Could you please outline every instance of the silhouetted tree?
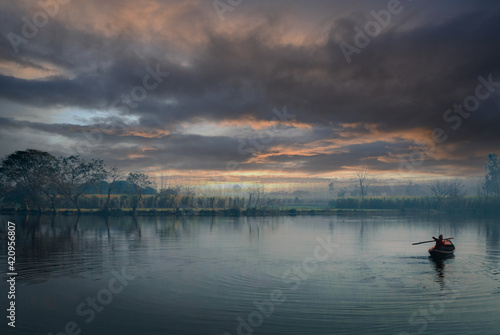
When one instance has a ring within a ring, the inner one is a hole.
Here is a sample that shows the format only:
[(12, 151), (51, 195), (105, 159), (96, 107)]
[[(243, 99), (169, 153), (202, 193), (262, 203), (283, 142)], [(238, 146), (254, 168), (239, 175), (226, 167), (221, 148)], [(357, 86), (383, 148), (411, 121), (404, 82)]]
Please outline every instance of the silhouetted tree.
[(81, 211), (79, 203), (80, 198), (91, 186), (95, 186), (98, 182), (103, 180), (106, 174), (103, 161), (94, 159), (88, 162), (78, 156), (71, 156), (67, 157), (60, 157), (57, 162), (54, 180), (54, 185), (60, 194), (74, 204), (79, 215)]
[(142, 192), (144, 188), (150, 187), (151, 183), (148, 179), (148, 176), (143, 173), (138, 172), (134, 172), (128, 174), (127, 181), (131, 187), (131, 202), (133, 213), (135, 216), (137, 206), (142, 198)]
[(414, 183), (410, 181), (408, 185), (405, 188), (405, 194), (409, 196), (414, 196), (420, 193), (420, 188), (419, 184), (412, 184)]
[(363, 168), (364, 169), (359, 169), (355, 171), (355, 175), (356, 179), (359, 184), (359, 188), (360, 196), (364, 198), (367, 194), (369, 185), (368, 176), (367, 170)]
[(57, 188), (55, 181), (56, 172), (57, 166), (57, 159), (53, 159), (55, 160), (51, 161), (47, 171), (50, 173), (46, 173), (41, 176), (42, 181), (41, 190), (44, 195), (47, 199), (49, 203), (54, 215), (58, 214), (57, 213), (56, 206), (56, 200), (59, 194)]
[(247, 207), (254, 210), (259, 209), (265, 209), (273, 204), (277, 200), (274, 198), (272, 198), (267, 195), (263, 186), (261, 185), (255, 185), (249, 188), (249, 198), (247, 203)]
[(105, 170), (104, 175), (104, 179), (107, 183), (107, 196), (106, 201), (104, 205), (103, 211), (107, 213), (109, 209), (109, 206), (112, 192), (115, 187), (116, 183), (123, 175), (122, 171), (121, 171), (115, 166), (109, 170)]
[(330, 198), (333, 198), (334, 194), (335, 185), (334, 182), (336, 180), (332, 179), (328, 185), (328, 190)]
[(17, 151), (3, 159), (0, 169), (0, 173), (4, 182), (6, 187), (10, 188), (10, 192), (19, 192), (24, 200), (25, 204), (28, 210), (30, 205), (41, 211), (43, 199), (43, 194), (42, 189), (47, 181), (47, 177), (52, 175), (54, 166), (55, 157), (48, 153), (32, 149), (28, 149), (24, 151)]
[(457, 179), (447, 181), (436, 181), (431, 185), (430, 190), (434, 198), (436, 198), (438, 206), (439, 207), (444, 199), (447, 198), (451, 199), (455, 199), (464, 195), (464, 185)]
[(345, 196), (347, 193), (348, 189), (345, 187), (341, 188), (340, 188), (338, 192), (338, 197), (345, 197)]

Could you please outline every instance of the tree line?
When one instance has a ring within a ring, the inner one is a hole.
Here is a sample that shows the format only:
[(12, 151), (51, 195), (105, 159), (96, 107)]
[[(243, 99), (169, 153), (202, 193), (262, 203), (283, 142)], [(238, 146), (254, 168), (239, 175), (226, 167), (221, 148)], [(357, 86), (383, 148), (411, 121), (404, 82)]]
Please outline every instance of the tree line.
[(202, 197), (196, 196), (192, 188), (177, 186), (170, 186), (156, 190), (146, 174), (139, 172), (124, 173), (117, 167), (107, 168), (103, 160), (99, 159), (86, 160), (79, 156), (56, 157), (47, 152), (31, 149), (17, 151), (9, 155), (2, 160), (0, 168), (0, 182), (1, 186), (0, 201), (4, 207), (9, 205), (23, 208), (27, 211), (44, 212), (48, 207), (55, 214), (58, 208), (69, 208), (76, 209), (77, 213), (81, 214), (82, 209), (98, 209), (105, 214), (109, 214), (111, 210), (117, 209), (130, 208), (133, 214), (137, 213), (137, 208), (170, 208), (178, 212), (183, 208), (202, 208), (214, 210), (221, 208), (225, 209), (229, 208), (239, 211), (243, 208), (251, 210), (262, 210), (278, 203), (276, 199), (270, 198), (261, 185), (254, 186), (249, 191), (249, 198), (237, 197)]
[[(452, 200), (466, 196), (468, 193), (462, 179), (457, 178), (450, 179), (437, 179), (424, 186), (411, 182), (405, 187), (404, 194), (410, 196), (431, 196), (439, 204)], [(363, 198), (368, 196), (370, 190), (371, 196), (382, 195), (391, 189), (395, 189), (395, 186), (385, 185), (379, 182), (377, 186), (372, 186), (373, 180), (365, 168), (355, 170), (349, 186), (337, 189), (337, 198), (345, 198), (349, 193), (351, 197), (359, 197)], [(492, 153), (488, 155), (484, 164), (485, 170), (485, 174), (484, 179), (478, 184), (474, 193), (480, 198), (500, 200), (500, 165), (497, 154)], [(330, 198), (334, 198), (335, 183), (335, 179), (328, 180), (328, 191)], [(472, 191), (469, 186), (469, 194)], [(393, 194), (397, 196), (402, 194)]]
[[(98, 193), (106, 195), (102, 210), (108, 213), (113, 191), (117, 185), (125, 176), (117, 167), (107, 168), (102, 159), (86, 160), (79, 156), (56, 157), (47, 152), (31, 149), (17, 151), (9, 155), (2, 160), (0, 170), (0, 179), (1, 189), (0, 200), (5, 204), (16, 204), (25, 207), (27, 211), (35, 210), (41, 212), (46, 208), (50, 208), (56, 214), (56, 204), (65, 201), (71, 204), (80, 215), (81, 211), (81, 200), (88, 193)], [(152, 185), (147, 175), (139, 172), (132, 172), (127, 175), (125, 181), (127, 185), (126, 189), (130, 198), (131, 207), (135, 211), (143, 196), (143, 192)]]
[(369, 210), (387, 210), (410, 211), (431, 211), (433, 210), (451, 212), (474, 211), (496, 211), (500, 210), (499, 201), (492, 198), (488, 198), (473, 196), (464, 196), (452, 198), (439, 199), (434, 196), (413, 196), (411, 197), (355, 197), (339, 198), (334, 201), (336, 208), (348, 210), (356, 209)]
[[(1, 161), (0, 172), (0, 202), (4, 208), (9, 206), (34, 211), (42, 212), (49, 209), (55, 214), (58, 208), (76, 209), (79, 215), (82, 209), (97, 209), (106, 214), (115, 209), (130, 208), (135, 215), (137, 208), (159, 209), (170, 208), (176, 211), (191, 208), (215, 210), (220, 209), (260, 211), (277, 206), (298, 206), (300, 202), (297, 197), (293, 200), (281, 198), (265, 191), (263, 185), (256, 185), (248, 189), (248, 197), (206, 196), (196, 196), (192, 188), (177, 186), (160, 187), (157, 191), (145, 173), (133, 172), (126, 174), (116, 166), (108, 168), (101, 159), (86, 160), (79, 156), (54, 156), (50, 153), (32, 149), (17, 151), (7, 156)], [(344, 209), (414, 209), (419, 210), (434, 209), (469, 208), (479, 209), (495, 207), (500, 199), (500, 166), (497, 154), (489, 154), (485, 163), (485, 176), (483, 182), (478, 187), (478, 197), (465, 197), (464, 185), (457, 179), (433, 181), (428, 197), (400, 198), (367, 197), (370, 179), (365, 169), (356, 171), (358, 197), (345, 198), (345, 193), (338, 192), (338, 197), (334, 200), (333, 195), (335, 188), (334, 180), (329, 181), (328, 188), (330, 199), (329, 206)]]

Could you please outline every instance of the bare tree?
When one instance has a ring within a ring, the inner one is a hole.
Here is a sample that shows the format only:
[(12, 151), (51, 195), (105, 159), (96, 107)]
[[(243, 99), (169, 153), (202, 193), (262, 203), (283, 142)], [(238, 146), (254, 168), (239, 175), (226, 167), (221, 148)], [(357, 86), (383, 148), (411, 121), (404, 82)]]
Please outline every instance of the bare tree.
[(249, 198), (247, 203), (247, 207), (254, 210), (259, 209), (265, 209), (273, 204), (277, 200), (274, 198), (268, 197), (265, 192), (264, 186), (260, 185), (255, 185), (249, 188)]
[(216, 200), (215, 196), (211, 196), (209, 199), (210, 203), (210, 207), (212, 208), (212, 212), (215, 212)]
[(455, 178), (455, 179), (449, 182), (450, 188), (449, 194), (449, 198), (454, 199), (456, 199), (465, 196), (466, 194), (465, 186), (461, 180), (457, 178)]
[(107, 197), (104, 206), (103, 210), (106, 214), (109, 210), (109, 206), (112, 192), (115, 187), (117, 181), (123, 177), (123, 172), (119, 170), (119, 168), (115, 166), (109, 170), (106, 170), (104, 176), (107, 183)]
[(431, 193), (437, 201), (439, 207), (445, 198), (455, 199), (464, 195), (465, 194), (464, 187), (463, 183), (457, 178), (448, 181), (446, 180), (442, 181), (438, 180), (433, 183), (430, 188)]
[(185, 187), (181, 187), (181, 194), (182, 194), (186, 196), (194, 196), (196, 194), (195, 189), (194, 187), (184, 186)]
[(177, 214), (180, 210), (182, 203), (182, 195), (179, 193), (173, 197), (173, 199), (172, 204)]
[(134, 172), (128, 174), (127, 181), (131, 187), (131, 195), (132, 209), (134, 216), (136, 213), (137, 204), (138, 205), (142, 198), (142, 190), (150, 186), (151, 182), (148, 180), (148, 176), (143, 173), (138, 172)]
[(105, 176), (104, 162), (101, 160), (92, 159), (89, 163), (78, 156), (71, 156), (67, 157), (61, 157), (57, 160), (54, 178), (54, 186), (60, 194), (74, 204), (79, 215), (81, 211), (79, 204), (79, 199), (91, 186), (95, 186), (98, 182), (103, 180)]
[(42, 175), (41, 177), (43, 181), (42, 182), (41, 190), (44, 195), (48, 200), (52, 209), (53, 214), (56, 216), (57, 212), (55, 203), (59, 193), (57, 189), (56, 178), (57, 174), (55, 172), (57, 168), (57, 161), (55, 158), (50, 164), (49, 171), (52, 173)]
[(359, 182), (359, 188), (360, 196), (364, 198), (367, 194), (369, 185), (369, 175), (366, 169), (362, 167), (362, 169), (355, 170), (355, 177), (358, 184)]

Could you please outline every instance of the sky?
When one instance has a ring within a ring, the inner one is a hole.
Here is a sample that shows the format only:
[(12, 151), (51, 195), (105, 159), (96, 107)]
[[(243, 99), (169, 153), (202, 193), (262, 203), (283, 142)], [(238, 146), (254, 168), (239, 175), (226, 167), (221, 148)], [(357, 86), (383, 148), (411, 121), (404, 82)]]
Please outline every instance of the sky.
[(16, 1), (0, 0), (0, 156), (29, 148), (47, 151), (55, 155), (80, 155), (86, 158), (101, 158), (110, 166), (116, 165), (125, 171), (137, 171), (223, 180), (258, 180), (345, 177), (362, 168), (378, 178), (440, 178), (484, 175), (484, 162), (489, 153), (500, 153), (500, 44), (500, 1), (350, 1), (306, 1), (196, 0), (174, 1), (146, 0), (68, 0)]

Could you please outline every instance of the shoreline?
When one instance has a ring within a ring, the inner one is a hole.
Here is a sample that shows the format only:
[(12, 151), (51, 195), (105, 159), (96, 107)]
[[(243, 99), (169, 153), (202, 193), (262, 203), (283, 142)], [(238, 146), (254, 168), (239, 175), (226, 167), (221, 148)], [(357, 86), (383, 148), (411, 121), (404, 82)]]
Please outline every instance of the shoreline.
[(79, 214), (76, 209), (59, 209), (55, 214), (52, 210), (40, 211), (36, 210), (4, 209), (0, 209), (0, 215), (35, 215), (52, 216), (56, 215), (67, 216), (94, 216), (109, 217), (132, 216), (179, 216), (202, 217), (214, 216), (219, 217), (242, 217), (265, 216), (287, 216), (318, 215), (329, 216), (327, 215), (380, 214), (424, 214), (428, 215), (447, 214), (484, 214), (500, 215), (500, 208), (494, 210), (488, 209), (479, 210), (475, 209), (446, 209), (442, 210), (428, 209), (423, 210), (393, 209), (349, 209), (329, 208), (307, 209), (296, 208), (288, 209), (226, 209), (213, 210), (201, 209), (181, 209), (177, 210), (168, 208), (160, 209), (138, 209), (135, 213), (131, 210), (115, 209), (107, 211), (99, 210), (91, 210), (85, 209)]

